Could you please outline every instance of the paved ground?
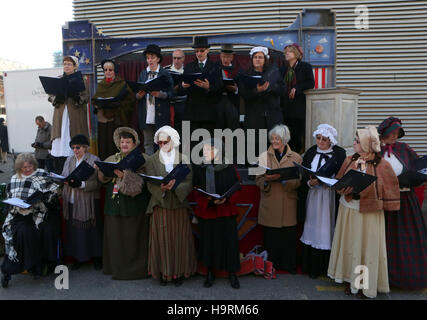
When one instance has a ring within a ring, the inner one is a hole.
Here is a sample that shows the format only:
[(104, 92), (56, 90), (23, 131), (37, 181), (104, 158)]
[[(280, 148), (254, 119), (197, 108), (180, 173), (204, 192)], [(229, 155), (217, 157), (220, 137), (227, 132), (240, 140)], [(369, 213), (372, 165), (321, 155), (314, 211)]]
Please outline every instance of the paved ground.
[[(229, 286), (228, 279), (218, 279), (212, 288), (207, 289), (202, 286), (203, 277), (199, 275), (195, 276), (188, 280), (179, 288), (169, 285), (161, 288), (156, 280), (148, 279), (133, 281), (121, 281), (113, 280), (99, 271), (95, 271), (89, 264), (76, 271), (69, 271), (69, 290), (55, 290), (55, 279), (58, 275), (52, 274), (36, 281), (29, 274), (22, 274), (14, 276), (7, 289), (0, 288), (0, 300), (15, 299), (41, 299), (45, 300), (96, 299), (126, 300), (143, 299), (194, 301), (201, 300), (285, 300), (354, 300), (358, 298), (345, 296), (343, 292), (343, 285), (337, 284), (327, 278), (311, 279), (305, 275), (279, 274), (275, 280), (267, 280), (260, 276), (251, 275), (240, 277), (241, 289), (236, 291)], [(390, 294), (379, 294), (377, 300), (427, 300), (427, 290), (411, 292), (392, 289)], [(0, 183), (8, 181), (12, 173), (11, 161), (5, 165), (0, 163), (0, 169), (6, 172), (0, 174)]]

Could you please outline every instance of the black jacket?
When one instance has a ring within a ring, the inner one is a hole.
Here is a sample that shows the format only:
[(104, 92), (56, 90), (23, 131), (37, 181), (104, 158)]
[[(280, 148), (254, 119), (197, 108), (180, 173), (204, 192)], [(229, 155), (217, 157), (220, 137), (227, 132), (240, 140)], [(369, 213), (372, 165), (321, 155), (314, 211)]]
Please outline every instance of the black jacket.
[(208, 76), (210, 84), (209, 90), (206, 90), (194, 85), (186, 89), (187, 99), (185, 110), (185, 119), (192, 121), (205, 121), (216, 122), (217, 116), (217, 106), (222, 96), (222, 91), (223, 87), (221, 71), (217, 63), (213, 62), (208, 58), (202, 71), (200, 68), (197, 59), (194, 61), (184, 66), (184, 74), (204, 72)]
[[(315, 83), (312, 66), (308, 63), (300, 60), (295, 68), (296, 84), (296, 93), (294, 99), (289, 99), (288, 90), (286, 81), (284, 81), (284, 89), (282, 93), (282, 100), (281, 105), (283, 109), (285, 118), (300, 118), (304, 119), (306, 114), (306, 98), (304, 92), (306, 90), (314, 88)], [(288, 67), (289, 66), (283, 65), (280, 70), (280, 71), (284, 80)]]
[(272, 129), (275, 125), (283, 123), (283, 118), (280, 106), (280, 97), (281, 93), (284, 89), (283, 78), (280, 74), (279, 70), (276, 65), (272, 65), (265, 71), (261, 73), (250, 69), (246, 74), (250, 76), (258, 75), (262, 75), (265, 80), (271, 82), (267, 90), (261, 93), (257, 92), (256, 88), (252, 89), (248, 89), (241, 83), (239, 83), (239, 91), (244, 100), (245, 106), (245, 129)]

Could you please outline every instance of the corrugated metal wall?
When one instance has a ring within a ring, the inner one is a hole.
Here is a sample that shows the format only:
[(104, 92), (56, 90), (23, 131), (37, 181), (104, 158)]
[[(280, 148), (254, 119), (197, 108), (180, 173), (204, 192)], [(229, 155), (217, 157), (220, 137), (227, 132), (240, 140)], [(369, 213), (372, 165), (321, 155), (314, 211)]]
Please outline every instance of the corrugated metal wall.
[[(266, 0), (240, 1), (185, 0), (181, 1), (102, 1), (74, 0), (74, 16), (76, 20), (89, 19), (108, 36), (161, 36), (192, 35), (269, 30), (284, 28), (294, 21), (297, 13), (303, 8), (330, 8), (336, 11), (337, 21), (337, 48), (336, 85), (362, 90), (358, 115), (358, 126), (364, 126), (370, 124), (378, 125), (381, 120), (392, 115), (401, 117), (407, 133), (405, 140), (420, 154), (427, 154), (427, 1), (405, 1), (389, 0), (365, 1), (361, 0), (323, 1), (270, 1)], [(354, 24), (356, 17), (355, 8), (359, 5), (366, 5), (369, 11), (369, 29), (357, 29)]]

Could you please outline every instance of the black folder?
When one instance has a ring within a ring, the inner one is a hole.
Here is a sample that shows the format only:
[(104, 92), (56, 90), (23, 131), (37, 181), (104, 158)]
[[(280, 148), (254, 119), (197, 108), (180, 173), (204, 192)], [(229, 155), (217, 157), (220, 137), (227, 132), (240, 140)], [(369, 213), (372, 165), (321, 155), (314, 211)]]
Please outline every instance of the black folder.
[(63, 182), (65, 181), (70, 182), (71, 180), (76, 181), (86, 181), (91, 177), (95, 170), (92, 166), (91, 166), (85, 161), (83, 161), (66, 177), (50, 173), (48, 176), (54, 180), (62, 181)]
[(19, 198), (9, 198), (2, 201), (4, 203), (22, 208), (27, 209), (37, 202), (41, 200), (42, 200), (44, 194), (40, 191), (38, 190), (35, 192), (25, 200), (23, 200)]
[(308, 179), (311, 176), (331, 177), (337, 169), (338, 165), (336, 158), (332, 157), (327, 160), (317, 171), (314, 171), (295, 162), (293, 162), (296, 167), (298, 167), (299, 170), (302, 176)]
[(231, 86), (236, 84), (235, 80), (233, 79), (227, 78), (223, 78), (223, 82), (224, 86)]
[(174, 85), (178, 85), (182, 83), (183, 79), (183, 74), (178, 72), (170, 71), (169, 70), (170, 75), (171, 75), (174, 82)]
[(280, 174), (280, 178), (278, 181), (286, 180), (299, 179), (299, 171), (297, 167), (287, 167), (285, 168), (272, 169), (268, 168), (267, 169), (265, 174), (268, 175)]
[(169, 87), (171, 84), (168, 79), (165, 75), (162, 75), (151, 80), (147, 80), (145, 83), (128, 81), (127, 82), (130, 88), (136, 93), (139, 91), (151, 92), (154, 91), (160, 91), (165, 89)]
[(351, 169), (340, 179), (336, 183), (331, 186), (332, 189), (337, 190), (348, 187), (353, 187), (353, 194), (358, 194), (368, 187), (372, 183), (377, 180), (377, 177), (358, 171)]
[(85, 87), (82, 75), (80, 71), (74, 73), (57, 78), (52, 77), (38, 76), (46, 93), (49, 94), (64, 98), (77, 96), (79, 92), (85, 91)]
[(245, 87), (249, 89), (255, 89), (259, 83), (261, 85), (266, 82), (262, 76), (251, 76), (241, 73), (238, 76), (238, 78), (240, 82)]
[(146, 179), (148, 181), (152, 183), (160, 185), (161, 184), (168, 184), (171, 180), (175, 179), (176, 180), (173, 188), (174, 190), (185, 178), (190, 172), (191, 171), (187, 164), (179, 164), (165, 177), (155, 177), (140, 173), (140, 175)]
[(126, 157), (119, 162), (111, 162), (95, 161), (96, 164), (106, 177), (114, 177), (114, 170), (117, 169), (122, 171), (128, 169), (135, 172), (138, 169), (146, 162), (139, 148), (136, 148), (130, 152)]
[(412, 167), (414, 171), (419, 171), (427, 168), (427, 155), (424, 156), (416, 159), (412, 162)]
[(126, 83), (121, 89), (117, 96), (113, 97), (101, 97), (93, 98), (92, 101), (99, 109), (112, 109), (117, 108), (120, 106), (120, 102), (128, 93)]
[(222, 199), (231, 197), (234, 193), (242, 189), (241, 184), (238, 180), (235, 184), (222, 195), (217, 194), (213, 194), (209, 193), (202, 189), (197, 187), (194, 187), (195, 190), (209, 197), (211, 197), (215, 199), (216, 200), (222, 200)]
[(182, 74), (182, 81), (187, 84), (193, 84), (194, 81), (199, 80), (197, 79), (203, 80), (208, 78), (206, 74), (199, 72), (201, 73), (186, 73)]

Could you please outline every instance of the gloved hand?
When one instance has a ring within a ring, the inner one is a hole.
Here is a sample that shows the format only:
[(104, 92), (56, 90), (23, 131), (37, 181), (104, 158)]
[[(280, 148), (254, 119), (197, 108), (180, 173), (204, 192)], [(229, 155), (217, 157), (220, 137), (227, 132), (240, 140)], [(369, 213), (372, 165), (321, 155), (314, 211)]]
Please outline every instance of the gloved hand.
[(72, 188), (79, 188), (82, 184), (82, 182), (78, 180), (71, 180), (70, 179), (69, 184)]

